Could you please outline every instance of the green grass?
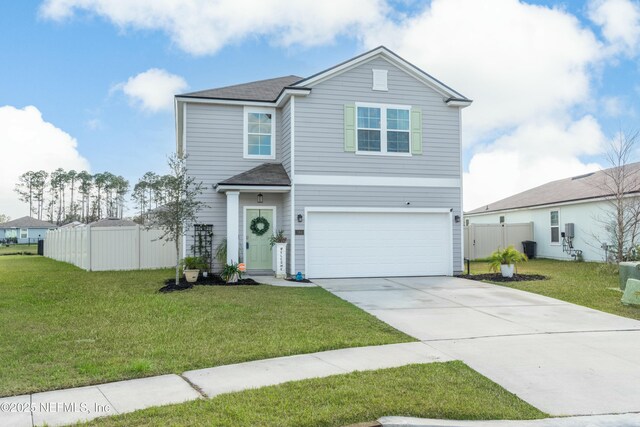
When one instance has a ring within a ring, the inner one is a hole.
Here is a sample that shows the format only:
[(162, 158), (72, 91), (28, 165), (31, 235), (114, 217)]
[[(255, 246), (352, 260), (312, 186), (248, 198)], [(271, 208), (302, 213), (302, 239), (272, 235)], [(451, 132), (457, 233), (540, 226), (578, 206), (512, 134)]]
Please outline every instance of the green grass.
[(165, 279), (172, 276), (172, 270), (121, 272), (86, 272), (70, 265), (41, 257), (2, 256), (0, 263), (0, 396), (4, 396), (168, 373), (180, 373), (187, 370), (259, 359), (349, 347), (405, 342), (414, 340), (321, 288), (288, 288), (265, 286), (198, 286), (188, 291), (166, 294), (157, 293)]
[(161, 425), (184, 426), (205, 425), (228, 426), (267, 426), (288, 427), (343, 426), (354, 423), (372, 421), (384, 416), (396, 415), (435, 418), (458, 419), (527, 419), (542, 418), (546, 415), (460, 362), (415, 365), (375, 371), (358, 372), (319, 379), (312, 379), (222, 395), (215, 398), (168, 406), (152, 408), (128, 414), (95, 420), (89, 425), (102, 426), (150, 426)]
[[(535, 259), (518, 265), (518, 272), (525, 274), (539, 274), (548, 276), (550, 280), (520, 282), (500, 283), (496, 284), (539, 294), (618, 315), (640, 320), (640, 308), (623, 305), (620, 301), (622, 294), (619, 290), (617, 266), (607, 264), (587, 262), (561, 261), (542, 259)], [(480, 262), (471, 262), (471, 274), (489, 273), (488, 263)]]
[(4, 246), (0, 246), (0, 255), (17, 255), (26, 254), (33, 255), (37, 254), (37, 244), (14, 244), (16, 245)]

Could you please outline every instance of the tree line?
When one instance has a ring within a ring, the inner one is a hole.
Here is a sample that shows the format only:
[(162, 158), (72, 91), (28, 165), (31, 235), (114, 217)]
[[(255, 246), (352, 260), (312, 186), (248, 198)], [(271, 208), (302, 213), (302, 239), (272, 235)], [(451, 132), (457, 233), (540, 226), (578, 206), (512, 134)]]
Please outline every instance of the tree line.
[[(125, 201), (131, 185), (124, 177), (107, 172), (92, 174), (85, 171), (66, 170), (59, 168), (50, 173), (43, 170), (26, 172), (19, 176), (15, 189), (20, 201), (28, 203), (30, 215), (60, 225), (76, 221), (87, 223), (104, 218), (123, 218), (125, 211)], [(153, 172), (146, 172), (133, 187), (132, 197), (136, 211), (134, 221), (144, 225), (152, 212), (168, 203), (172, 175), (159, 175)]]
[(107, 172), (92, 174), (85, 171), (66, 170), (59, 168), (50, 173), (43, 170), (35, 171), (28, 171), (20, 175), (15, 188), (20, 200), (29, 205), (29, 212), (40, 220), (45, 220), (60, 225), (75, 221), (87, 223), (106, 217), (122, 218), (124, 213), (125, 197), (129, 190), (129, 182), (123, 177)]

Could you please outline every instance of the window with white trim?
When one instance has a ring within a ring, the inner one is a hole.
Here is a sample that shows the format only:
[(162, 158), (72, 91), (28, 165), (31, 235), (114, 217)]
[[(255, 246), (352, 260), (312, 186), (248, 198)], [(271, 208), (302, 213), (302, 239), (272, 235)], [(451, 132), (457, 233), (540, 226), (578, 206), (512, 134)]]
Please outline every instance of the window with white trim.
[(550, 211), (550, 224), (551, 238), (551, 242), (552, 244), (561, 242), (560, 241), (559, 222), (559, 211), (555, 210), (557, 211)]
[(275, 109), (269, 108), (253, 108), (245, 107), (244, 112), (244, 121), (245, 125), (244, 132), (244, 158), (269, 159), (275, 159)]
[(24, 239), (28, 238), (28, 229), (24, 228), (21, 228), (20, 231), (20, 239)]
[(364, 154), (401, 154), (410, 155), (411, 151), (410, 138), (410, 121), (411, 111), (410, 107), (361, 104), (356, 104), (357, 110), (357, 153)]

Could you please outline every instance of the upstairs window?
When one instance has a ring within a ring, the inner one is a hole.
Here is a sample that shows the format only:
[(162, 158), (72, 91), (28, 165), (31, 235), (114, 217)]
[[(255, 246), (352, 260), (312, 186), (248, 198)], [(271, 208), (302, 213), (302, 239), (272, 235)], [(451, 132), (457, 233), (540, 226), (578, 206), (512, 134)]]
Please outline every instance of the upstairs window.
[(265, 108), (257, 109), (245, 107), (244, 112), (245, 131), (244, 134), (244, 158), (269, 159), (275, 159), (275, 109)]
[(357, 153), (362, 154), (390, 154), (411, 155), (411, 145), (410, 140), (411, 136), (410, 121), (411, 107), (357, 104)]

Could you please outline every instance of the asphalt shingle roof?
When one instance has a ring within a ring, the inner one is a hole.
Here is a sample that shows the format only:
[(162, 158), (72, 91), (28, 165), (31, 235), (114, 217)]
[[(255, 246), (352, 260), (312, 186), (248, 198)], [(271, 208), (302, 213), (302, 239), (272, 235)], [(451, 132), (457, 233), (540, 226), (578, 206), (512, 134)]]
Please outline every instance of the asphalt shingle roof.
[(57, 226), (51, 223), (33, 218), (29, 216), (19, 218), (0, 224), (0, 228), (57, 228)]
[(178, 96), (185, 97), (220, 99), (261, 101), (275, 101), (283, 89), (303, 79), (302, 77), (292, 75), (280, 77), (224, 87), (205, 90), (183, 94)]
[(266, 163), (239, 174), (231, 177), (217, 184), (217, 185), (229, 185), (274, 186), (287, 186), (291, 185), (290, 178), (281, 163)]
[(109, 227), (130, 226), (134, 226), (138, 224), (133, 221), (125, 219), (113, 218), (106, 218), (88, 224), (93, 227)]
[[(550, 182), (467, 212), (467, 214), (473, 214), (553, 204), (572, 201), (577, 201), (610, 196), (614, 193), (609, 189), (613, 188), (613, 181), (610, 176), (613, 168)], [(627, 165), (628, 187), (627, 193), (633, 193), (640, 192), (640, 162)]]

